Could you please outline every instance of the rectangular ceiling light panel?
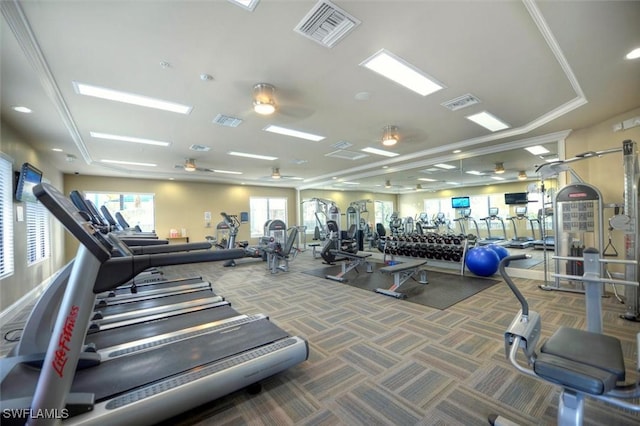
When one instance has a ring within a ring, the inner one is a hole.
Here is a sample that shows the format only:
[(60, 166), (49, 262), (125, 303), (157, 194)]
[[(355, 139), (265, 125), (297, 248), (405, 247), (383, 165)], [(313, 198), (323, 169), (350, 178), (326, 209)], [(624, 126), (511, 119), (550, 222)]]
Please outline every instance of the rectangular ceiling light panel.
[(440, 164), (434, 164), (434, 166), (439, 168), (449, 170), (456, 169), (456, 167), (448, 164), (442, 163), (438, 163)]
[(511, 127), (493, 115), (485, 111), (479, 113), (468, 116), (466, 118), (487, 129), (493, 132), (506, 129)]
[(127, 136), (110, 134), (90, 131), (90, 136), (94, 138), (126, 142), (144, 144), (167, 147), (172, 144), (170, 142), (160, 141), (149, 139)]
[(110, 160), (102, 159), (104, 160), (100, 160), (100, 162), (111, 164), (127, 165), (134, 166), (135, 166), (156, 167), (157, 165), (152, 163), (134, 162), (126, 161), (114, 160)]
[(436, 179), (424, 178), (418, 178), (417, 180), (423, 181), (426, 182), (434, 182), (438, 181)]
[(237, 5), (249, 11), (253, 11), (257, 5), (259, 1), (260, 0), (227, 0), (232, 3)]
[(526, 150), (530, 152), (531, 154), (536, 155), (540, 155), (549, 153), (550, 151), (543, 146), (539, 145), (535, 145), (537, 146), (533, 146), (524, 148)]
[(212, 169), (213, 172), (223, 174), (230, 174), (239, 175), (243, 174), (242, 172), (234, 171), (222, 170), (216, 169)]
[(228, 152), (229, 155), (243, 157), (257, 159), (272, 161), (277, 159), (278, 157), (267, 156), (263, 155), (254, 154), (239, 152), (232, 151)]
[(445, 86), (422, 71), (388, 51), (382, 49), (369, 58), (359, 64), (425, 97), (446, 87)]
[(399, 155), (399, 154), (375, 148), (370, 147), (366, 147), (366, 148), (361, 149), (361, 151), (366, 152), (372, 154), (388, 157), (394, 157)]
[(274, 125), (270, 125), (262, 129), (265, 131), (278, 134), (295, 137), (316, 142), (326, 138), (323, 136), (313, 134), (296, 130)]
[(183, 114), (189, 114), (193, 107), (177, 103), (141, 95), (100, 87), (74, 81), (73, 84), (76, 93), (83, 95), (89, 96), (146, 107)]

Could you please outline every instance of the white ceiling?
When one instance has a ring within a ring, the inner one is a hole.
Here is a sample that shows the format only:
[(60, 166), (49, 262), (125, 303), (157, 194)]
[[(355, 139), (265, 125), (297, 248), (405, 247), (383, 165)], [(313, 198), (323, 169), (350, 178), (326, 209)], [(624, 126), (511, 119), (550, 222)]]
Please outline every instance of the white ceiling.
[[(43, 152), (59, 147), (64, 152), (51, 154), (55, 166), (66, 173), (160, 179), (196, 180), (328, 189), (342, 188), (378, 192), (406, 192), (419, 183), (426, 189), (450, 188), (449, 180), (468, 185), (495, 181), (462, 173), (461, 169), (491, 172), (497, 162), (504, 162), (506, 180), (514, 180), (519, 169), (531, 176), (541, 160), (521, 148), (542, 142), (555, 151), (555, 142), (572, 130), (584, 128), (640, 106), (640, 60), (625, 60), (624, 55), (640, 45), (640, 1), (379, 1), (337, 0), (333, 3), (362, 22), (332, 48), (324, 47), (293, 30), (317, 2), (261, 0), (252, 13), (226, 0), (192, 1), (0, 1), (3, 17), (1, 39), (1, 112), (3, 122)], [(383, 47), (445, 84), (446, 88), (425, 98), (358, 65)], [(188, 116), (81, 96), (74, 92), (73, 81), (121, 90), (194, 106)], [(400, 142), (390, 150), (401, 155), (390, 159), (373, 155), (356, 160), (328, 157), (337, 142), (347, 141), (355, 154), (367, 146), (383, 148), (379, 140), (385, 125), (399, 126)], [(271, 117), (260, 116), (251, 110), (253, 85), (264, 81), (275, 86), (278, 109)], [(168, 148), (93, 139), (91, 131), (171, 141)], [(464, 117), (486, 109), (512, 126), (494, 134)], [(262, 131), (270, 123), (326, 136), (317, 143)], [(479, 98), (482, 103), (452, 112), (440, 104), (468, 93)], [(175, 169), (188, 158), (195, 158), (198, 167), (243, 172), (238, 176)], [(211, 122), (218, 113), (244, 119), (238, 128), (223, 127)], [(102, 159), (153, 162), (157, 168), (105, 165)], [(228, 156), (230, 150), (278, 157), (274, 162)], [(450, 173), (428, 172), (432, 164), (446, 161), (458, 167)], [(281, 175), (303, 179), (271, 180), (272, 167), (279, 167)], [(10, 108), (16, 105), (29, 106), (34, 113), (21, 115)], [(210, 146), (209, 152), (194, 152), (188, 148), (194, 144)], [(437, 183), (420, 182), (416, 178), (435, 176)], [(387, 179), (393, 183), (389, 190), (382, 186)], [(211, 75), (213, 80), (202, 81), (201, 74)]]

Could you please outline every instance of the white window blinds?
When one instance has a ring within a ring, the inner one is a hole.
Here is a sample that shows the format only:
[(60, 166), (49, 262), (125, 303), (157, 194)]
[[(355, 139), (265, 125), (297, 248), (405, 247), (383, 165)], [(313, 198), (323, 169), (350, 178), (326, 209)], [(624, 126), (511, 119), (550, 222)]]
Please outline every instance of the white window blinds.
[(48, 210), (39, 202), (25, 202), (25, 210), (27, 234), (27, 265), (32, 265), (50, 257), (50, 242), (49, 217)]
[(13, 183), (11, 162), (0, 156), (0, 278), (12, 275), (14, 270), (13, 224), (12, 201)]

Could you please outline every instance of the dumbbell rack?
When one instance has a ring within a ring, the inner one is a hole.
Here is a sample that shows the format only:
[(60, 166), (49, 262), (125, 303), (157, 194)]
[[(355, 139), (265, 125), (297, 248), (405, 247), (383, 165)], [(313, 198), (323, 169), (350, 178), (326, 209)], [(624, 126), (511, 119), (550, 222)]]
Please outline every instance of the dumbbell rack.
[(386, 238), (384, 242), (383, 249), (385, 263), (389, 260), (401, 260), (401, 258), (425, 258), (429, 260), (429, 264), (437, 267), (450, 268), (455, 265), (460, 265), (460, 271), (462, 276), (464, 273), (464, 261), (466, 252), (470, 245), (474, 244), (467, 236), (463, 235), (440, 234), (436, 233), (429, 233), (422, 235), (415, 234), (413, 235), (395, 236)]

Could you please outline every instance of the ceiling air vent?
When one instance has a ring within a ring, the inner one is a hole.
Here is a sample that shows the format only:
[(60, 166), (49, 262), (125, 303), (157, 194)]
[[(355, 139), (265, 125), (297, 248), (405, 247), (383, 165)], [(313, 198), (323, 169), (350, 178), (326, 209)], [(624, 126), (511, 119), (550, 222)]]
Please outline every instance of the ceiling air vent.
[(477, 104), (481, 102), (478, 98), (471, 94), (466, 94), (459, 97), (445, 102), (440, 104), (449, 110), (454, 111), (468, 107)]
[(293, 30), (307, 37), (326, 47), (331, 48), (354, 28), (360, 24), (360, 21), (335, 5), (330, 2), (325, 0), (321, 0), (312, 9), (298, 24)]
[(222, 126), (228, 127), (232, 127), (234, 128), (239, 126), (243, 121), (242, 119), (234, 117), (221, 114), (218, 114), (213, 120), (213, 122)]
[(351, 160), (355, 160), (367, 157), (368, 155), (364, 153), (345, 150), (339, 150), (326, 154), (325, 155), (325, 156), (345, 159)]
[(203, 152), (209, 151), (211, 148), (208, 146), (201, 145), (197, 144), (192, 144), (189, 149), (194, 151)]
[(342, 150), (350, 147), (353, 145), (349, 142), (344, 140), (341, 140), (332, 145), (330, 145), (334, 148)]

